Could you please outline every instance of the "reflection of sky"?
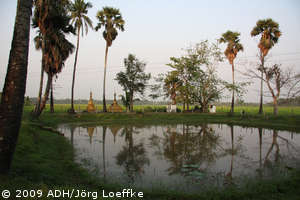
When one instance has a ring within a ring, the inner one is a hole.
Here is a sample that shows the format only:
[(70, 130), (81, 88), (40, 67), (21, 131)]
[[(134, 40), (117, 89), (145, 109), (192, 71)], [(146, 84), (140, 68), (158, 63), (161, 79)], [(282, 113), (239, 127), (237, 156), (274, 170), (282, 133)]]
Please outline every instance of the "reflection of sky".
[[(287, 0), (283, 1), (265, 0), (240, 1), (234, 0), (228, 1), (213, 0), (207, 1), (189, 0), (188, 2), (180, 0), (156, 0), (148, 1), (132, 0), (128, 1), (112, 0), (90, 0), (94, 6), (89, 12), (90, 17), (96, 25), (95, 15), (98, 10), (107, 5), (119, 8), (126, 22), (125, 27), (125, 32), (119, 34), (109, 51), (107, 81), (109, 85), (107, 89), (107, 98), (112, 100), (114, 89), (119, 95), (123, 92), (114, 79), (116, 73), (122, 70), (123, 60), (130, 53), (136, 54), (138, 58), (147, 62), (146, 71), (154, 75), (169, 70), (165, 65), (171, 56), (181, 56), (183, 48), (205, 39), (213, 41), (229, 29), (241, 32), (241, 42), (245, 48), (244, 52), (238, 54), (236, 61), (236, 69), (243, 71), (246, 61), (256, 62), (257, 46), (258, 39), (250, 38), (250, 32), (257, 20), (270, 17), (280, 24), (280, 28), (283, 33), (278, 44), (269, 53), (273, 55), (270, 60), (276, 62), (281, 62), (286, 67), (293, 66), (297, 67), (300, 63), (299, 57), (300, 47), (300, 13), (300, 2), (296, 0)], [(76, 79), (75, 99), (79, 98), (88, 99), (90, 89), (95, 93), (94, 99), (100, 99), (102, 88), (102, 83), (105, 43), (101, 33), (89, 30), (89, 35), (81, 39)], [(11, 40), (16, 6), (16, 1), (3, 1), (0, 8), (0, 16), (2, 27), (0, 31), (0, 88), (3, 87)], [(36, 33), (31, 31), (28, 77), (26, 95), (33, 97), (37, 96), (40, 73), (41, 54), (34, 49), (32, 40)], [(70, 93), (73, 64), (75, 53), (66, 62), (65, 68), (55, 83), (55, 98), (68, 98)], [(231, 81), (231, 68), (226, 60), (225, 62), (218, 66), (218, 72), (226, 81)], [(258, 101), (258, 92), (255, 85), (249, 89), (249, 93), (246, 97), (247, 101)], [(75, 45), (76, 37), (69, 37)], [(236, 80), (243, 79), (237, 74)], [(226, 49), (223, 44), (222, 49)]]
[[(200, 146), (193, 146), (194, 150), (189, 152), (190, 146), (183, 147), (187, 141), (180, 139), (192, 137), (187, 144), (190, 145), (199, 144), (196, 140), (201, 139), (201, 136), (197, 135), (201, 130), (201, 126), (196, 127), (189, 126), (188, 134), (183, 135), (183, 131), (186, 130), (187, 126), (179, 125), (173, 125), (171, 126), (164, 126), (134, 127), (133, 140), (133, 145), (143, 144), (145, 151), (144, 157), (151, 162), (140, 164), (141, 168), (139, 175), (135, 176), (135, 182), (138, 187), (147, 187), (151, 186), (160, 187), (159, 183), (166, 184), (174, 188), (178, 187), (182, 189), (182, 183), (185, 183), (185, 189), (191, 187), (196, 187), (193, 183), (195, 177), (185, 177), (179, 172), (183, 172), (182, 166), (186, 164), (196, 164), (206, 175), (205, 179), (199, 181), (208, 184), (216, 184), (217, 174), (222, 177), (230, 172), (232, 156), (231, 130), (229, 126), (225, 125), (208, 125), (207, 128), (214, 131), (206, 133), (208, 137), (214, 136), (218, 137), (216, 145), (209, 143), (200, 143), (214, 148), (208, 148), (208, 152), (199, 152), (199, 150), (206, 151)], [(251, 128), (233, 127), (234, 145), (234, 155), (232, 165), (232, 177), (237, 178), (246, 175), (252, 176), (258, 173), (256, 170), (260, 168), (259, 133), (258, 128)], [(76, 150), (77, 160), (92, 171), (103, 177), (103, 148), (102, 144), (103, 128), (99, 126), (94, 129), (91, 142), (86, 128), (80, 127), (75, 128), (74, 133), (74, 146)], [(125, 146), (128, 150), (128, 143), (125, 142), (125, 135), (121, 136), (122, 128), (120, 127), (114, 143), (114, 137), (110, 128), (107, 128), (105, 140), (105, 160), (107, 176), (111, 180), (118, 181), (126, 184), (128, 180), (124, 166), (117, 165), (116, 157), (122, 151)], [(291, 133), (286, 131), (278, 131), (277, 141), (279, 145), (280, 161), (284, 166), (293, 167), (299, 166), (300, 156), (300, 135)], [(262, 165), (273, 140), (273, 131), (262, 129)], [(174, 158), (166, 152), (166, 148), (170, 143), (170, 132), (176, 132), (175, 150), (179, 157)], [(174, 168), (174, 160), (180, 161), (179, 156), (183, 164), (178, 165), (180, 171), (174, 171), (173, 175), (169, 175), (172, 165)], [(61, 125), (60, 130), (65, 133), (66, 137), (70, 140), (71, 136), (67, 126)], [(198, 155), (197, 152), (201, 155), (215, 155), (212, 161), (208, 161), (206, 157), (200, 158), (191, 155)], [(275, 164), (275, 145), (269, 157), (270, 163)], [(192, 160), (197, 158), (200, 163)], [(189, 159), (192, 163), (187, 163)]]

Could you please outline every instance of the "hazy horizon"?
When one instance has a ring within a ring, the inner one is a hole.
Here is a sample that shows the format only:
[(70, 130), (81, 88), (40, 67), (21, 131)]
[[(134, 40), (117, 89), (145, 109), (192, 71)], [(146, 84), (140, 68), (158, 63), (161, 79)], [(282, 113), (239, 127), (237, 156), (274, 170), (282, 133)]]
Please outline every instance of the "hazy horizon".
[[(171, 69), (165, 65), (170, 62), (169, 58), (173, 56), (177, 57), (185, 53), (182, 49), (204, 40), (214, 42), (227, 30), (237, 31), (241, 33), (241, 42), (244, 46), (244, 52), (238, 53), (235, 63), (237, 70), (244, 71), (246, 67), (254, 66), (258, 61), (256, 55), (258, 51), (257, 44), (260, 37), (252, 38), (249, 33), (259, 19), (271, 18), (278, 23), (282, 34), (278, 43), (269, 52), (268, 63), (281, 63), (283, 68), (294, 67), (299, 73), (300, 55), (300, 0), (272, 0), (261, 1), (257, 0), (249, 1), (219, 1), (215, 0), (207, 1), (199, 1), (195, 0), (185, 1), (175, 0), (163, 1), (155, 0), (146, 2), (138, 0), (123, 1), (111, 0), (96, 1), (90, 0), (94, 7), (89, 10), (88, 16), (92, 19), (94, 27), (97, 23), (96, 12), (106, 6), (112, 6), (119, 9), (126, 23), (124, 32), (120, 32), (108, 53), (107, 89), (106, 89), (107, 99), (113, 99), (114, 90), (118, 95), (123, 94), (122, 89), (114, 79), (116, 74), (123, 69), (123, 60), (130, 53), (134, 54), (141, 60), (146, 62), (146, 72), (151, 73), (152, 77)], [(102, 36), (103, 28), (99, 31), (89, 30), (88, 35), (80, 38), (80, 45), (75, 85), (75, 99), (88, 99), (90, 91), (93, 91), (93, 99), (102, 100), (102, 91), (105, 41)], [(14, 23), (17, 1), (5, 1), (2, 5), (0, 15), (4, 27), (0, 31), (1, 35), (0, 60), (0, 90), (2, 90), (6, 73)], [(35, 50), (33, 42), (36, 31), (31, 28), (27, 84), (25, 96), (37, 97), (40, 79), (41, 52)], [(55, 87), (54, 94), (56, 99), (70, 98), (73, 67), (75, 52), (68, 58), (64, 68), (54, 83)], [(231, 67), (226, 59), (217, 66), (218, 76), (227, 81), (231, 81)], [(245, 102), (259, 102), (258, 84), (252, 84), (244, 98)], [(71, 42), (76, 46), (76, 36), (68, 36)], [(245, 79), (236, 71), (238, 82)], [(271, 101), (269, 98), (265, 98), (265, 102)], [(225, 50), (226, 44), (220, 47)], [(226, 98), (222, 101), (230, 101)], [(44, 85), (47, 78), (45, 76)]]

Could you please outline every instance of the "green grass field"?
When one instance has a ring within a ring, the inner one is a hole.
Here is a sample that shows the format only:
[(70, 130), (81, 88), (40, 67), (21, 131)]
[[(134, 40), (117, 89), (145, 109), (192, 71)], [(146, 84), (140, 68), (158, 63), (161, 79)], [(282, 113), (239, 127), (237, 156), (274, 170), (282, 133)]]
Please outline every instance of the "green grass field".
[[(300, 115), (300, 106), (297, 107), (293, 106), (279, 106), (279, 110), (278, 114), (281, 115)], [(134, 108), (135, 112), (136, 111), (146, 112), (150, 110), (153, 112), (158, 111), (158, 112), (164, 109), (167, 106), (159, 105), (138, 105), (134, 106)], [(252, 115), (256, 115), (257, 114), (259, 109), (258, 106), (250, 106), (246, 105), (248, 106), (236, 106), (235, 109), (235, 113), (240, 114), (243, 110), (247, 113)], [(70, 105), (66, 104), (59, 104), (55, 105), (55, 112), (67, 112), (67, 111), (70, 107)], [(230, 111), (230, 107), (228, 106), (217, 106), (217, 113), (223, 113), (228, 112)], [(76, 111), (82, 111), (86, 110), (87, 105), (83, 104), (75, 104), (74, 106)], [(273, 114), (273, 107), (271, 106), (264, 106), (264, 114), (271, 115)], [(33, 110), (33, 106), (24, 106), (24, 111), (28, 112), (32, 110)], [(97, 111), (102, 111), (102, 105), (95, 105)], [(49, 112), (49, 104), (47, 104), (45, 110), (45, 112)], [(176, 106), (181, 110), (183, 110), (182, 106)], [(121, 106), (125, 113), (125, 107)]]

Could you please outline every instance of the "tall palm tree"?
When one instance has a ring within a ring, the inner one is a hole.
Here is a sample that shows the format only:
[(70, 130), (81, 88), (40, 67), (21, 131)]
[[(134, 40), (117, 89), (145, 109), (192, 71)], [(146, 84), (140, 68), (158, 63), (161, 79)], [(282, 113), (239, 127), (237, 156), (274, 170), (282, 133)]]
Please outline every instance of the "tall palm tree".
[[(227, 43), (227, 47), (224, 53), (227, 58), (229, 62), (232, 66), (232, 78), (233, 86), (235, 86), (234, 66), (234, 59), (235, 59), (237, 54), (239, 51), (243, 51), (243, 46), (240, 42), (239, 35), (240, 37), (240, 33), (236, 32), (228, 31), (226, 33), (222, 34), (222, 36), (219, 40), (220, 43)], [(235, 88), (233, 88), (232, 91), (232, 97), (231, 108), (230, 112), (233, 113), (234, 113), (234, 104)]]
[(270, 18), (266, 19), (257, 21), (256, 26), (252, 29), (251, 34), (252, 37), (259, 35), (261, 35), (260, 41), (258, 45), (258, 47), (260, 50), (260, 58), (261, 64), (259, 68), (261, 72), (261, 80), (260, 99), (259, 114), (263, 114), (263, 73), (265, 57), (268, 53), (271, 48), (277, 43), (280, 36), (281, 36), (281, 32), (279, 29), (279, 24)]
[(39, 111), (36, 113), (36, 117), (39, 117), (45, 107), (46, 103), (48, 99), (53, 77), (60, 73), (63, 67), (66, 60), (69, 56), (69, 55), (73, 53), (74, 47), (74, 45), (68, 41), (65, 37), (64, 33), (61, 32), (63, 31), (58, 31), (54, 36), (55, 40), (51, 43), (49, 48), (46, 54), (48, 58), (45, 65), (45, 72), (47, 73), (48, 77), (48, 78), (45, 91), (41, 103)]
[(105, 96), (106, 77), (107, 59), (108, 49), (112, 44), (112, 43), (116, 38), (118, 34), (117, 29), (124, 31), (124, 27), (125, 21), (124, 21), (120, 12), (119, 9), (114, 8), (110, 7), (104, 7), (102, 10), (98, 11), (96, 16), (99, 21), (96, 27), (95, 28), (97, 32), (102, 26), (106, 29), (103, 32), (103, 36), (106, 41), (105, 58), (104, 69), (103, 90), (103, 112), (107, 112)]
[(67, 1), (55, 0), (35, 0), (35, 7), (33, 19), (32, 18), (34, 28), (39, 28), (39, 34), (41, 34), (42, 44), (42, 69), (48, 74), (48, 78), (44, 95), (39, 105), (37, 105), (34, 114), (35, 118), (39, 116), (43, 110), (48, 99), (51, 83), (54, 75), (60, 72), (63, 66), (65, 61), (68, 57), (73, 51), (74, 46), (65, 38), (65, 34), (71, 33), (75, 34), (74, 29), (70, 24), (71, 18), (67, 15), (68, 11), (67, 8), (69, 5)]
[(35, 46), (36, 50), (41, 50), (42, 52), (42, 56), (41, 73), (40, 84), (38, 96), (36, 105), (34, 111), (35, 112), (37, 112), (39, 109), (40, 104), (42, 95), (43, 84), (44, 76), (45, 59), (44, 57), (45, 41), (43, 37), (43, 36), (39, 30), (38, 33), (38, 34), (34, 39)]
[(5, 174), (9, 172), (16, 144), (18, 139), (19, 131), (23, 109), (27, 72), (30, 28), (30, 16), (31, 18), (33, 0), (17, 0), (17, 11), (15, 21), (14, 30), (11, 48), (3, 91), (1, 98), (0, 111), (0, 174)]
[(84, 32), (84, 27), (87, 35), (89, 26), (92, 30), (93, 28), (91, 19), (87, 16), (88, 10), (90, 8), (92, 8), (92, 4), (88, 1), (86, 4), (84, 0), (75, 0), (74, 3), (71, 3), (70, 8), (71, 16), (72, 20), (72, 24), (75, 24), (75, 28), (77, 29), (77, 43), (75, 57), (73, 72), (72, 86), (71, 97), (71, 107), (70, 112), (72, 113), (76, 112), (74, 110), (74, 93), (75, 77), (77, 61), (79, 47), (80, 31), (82, 31), (82, 37)]

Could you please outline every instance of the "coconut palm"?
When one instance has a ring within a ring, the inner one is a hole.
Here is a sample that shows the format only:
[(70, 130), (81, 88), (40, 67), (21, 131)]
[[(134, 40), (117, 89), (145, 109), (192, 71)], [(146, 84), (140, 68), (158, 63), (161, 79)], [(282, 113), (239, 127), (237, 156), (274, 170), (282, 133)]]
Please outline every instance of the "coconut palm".
[(97, 32), (102, 26), (106, 29), (103, 32), (103, 37), (106, 41), (105, 58), (104, 69), (103, 90), (103, 112), (107, 112), (105, 96), (106, 77), (107, 59), (108, 49), (112, 44), (112, 43), (116, 38), (118, 34), (117, 28), (118, 29), (124, 32), (124, 27), (125, 21), (124, 21), (120, 12), (119, 9), (114, 8), (110, 7), (104, 7), (102, 10), (98, 11), (96, 16), (99, 21), (96, 27), (95, 28)]
[[(234, 87), (235, 83), (234, 68), (234, 59), (235, 59), (237, 54), (239, 51), (243, 51), (243, 46), (240, 42), (239, 35), (240, 37), (240, 33), (236, 32), (228, 31), (226, 33), (222, 34), (222, 36), (219, 40), (220, 43), (227, 43), (227, 47), (224, 53), (227, 58), (229, 62), (232, 66), (232, 77), (233, 87)], [(235, 88), (234, 88), (232, 90), (232, 94), (231, 111), (229, 112), (234, 113), (234, 102)]]
[(79, 47), (80, 31), (82, 32), (82, 37), (84, 32), (84, 27), (87, 35), (89, 26), (92, 30), (93, 28), (91, 19), (87, 16), (88, 10), (90, 8), (92, 8), (92, 4), (89, 2), (86, 3), (84, 0), (75, 0), (74, 3), (71, 3), (70, 8), (71, 16), (72, 20), (72, 24), (75, 24), (75, 27), (77, 31), (77, 43), (75, 57), (73, 72), (72, 86), (71, 97), (71, 107), (70, 112), (72, 113), (76, 112), (74, 110), (74, 93), (75, 77), (77, 61)]
[(21, 1), (17, 1), (17, 11), (16, 15), (12, 42), (5, 81), (3, 91), (1, 98), (0, 111), (0, 174), (7, 174), (10, 168), (16, 144), (18, 139), (19, 131), (23, 109), (27, 73), (29, 41), (30, 25), (30, 20), (32, 9), (33, 0), (23, 0)]
[(252, 29), (251, 34), (252, 38), (258, 35), (261, 35), (260, 41), (258, 45), (258, 47), (260, 50), (260, 58), (261, 64), (259, 68), (261, 72), (261, 82), (260, 97), (260, 101), (259, 114), (262, 114), (263, 110), (263, 73), (265, 57), (268, 53), (271, 48), (277, 43), (280, 36), (281, 36), (281, 32), (279, 29), (279, 24), (270, 18), (266, 19), (257, 21), (256, 26)]

